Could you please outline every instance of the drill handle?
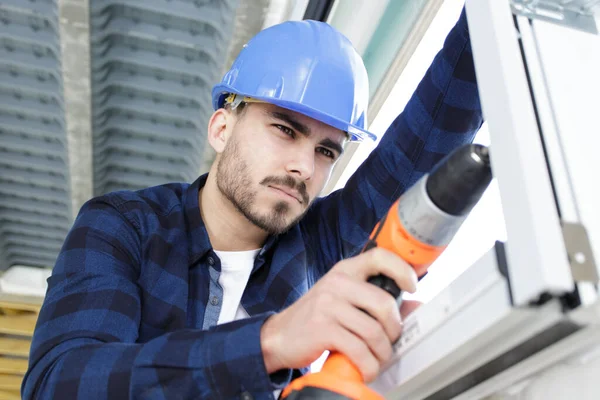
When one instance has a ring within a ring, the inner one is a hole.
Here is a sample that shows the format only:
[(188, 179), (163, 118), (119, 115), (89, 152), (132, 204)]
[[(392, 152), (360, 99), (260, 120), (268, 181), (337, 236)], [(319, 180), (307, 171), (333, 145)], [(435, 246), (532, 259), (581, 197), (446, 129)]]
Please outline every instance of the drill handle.
[[(369, 277), (367, 281), (372, 284), (383, 289), (391, 295), (396, 299), (400, 298), (401, 293), (401, 289), (397, 286), (394, 280), (382, 274), (379, 274), (374, 276)], [(362, 250), (363, 253), (377, 246), (377, 238), (380, 233), (383, 226), (384, 227), (387, 214), (383, 219), (377, 226), (369, 239)]]
[(382, 274), (379, 274), (368, 278), (368, 282), (376, 286), (381, 288), (397, 299), (401, 296), (401, 289), (396, 285), (395, 281)]

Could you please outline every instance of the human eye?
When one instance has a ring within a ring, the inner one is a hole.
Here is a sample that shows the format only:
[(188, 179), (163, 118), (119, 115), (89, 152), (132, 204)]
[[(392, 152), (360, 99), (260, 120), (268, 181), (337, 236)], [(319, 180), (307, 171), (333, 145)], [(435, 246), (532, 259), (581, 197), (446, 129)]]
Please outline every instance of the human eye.
[(320, 147), (316, 150), (325, 156), (333, 160), (335, 159), (335, 154), (332, 150), (322, 147)]
[(295, 135), (294, 131), (290, 128), (286, 126), (278, 124), (275, 124), (275, 127), (285, 134), (293, 138)]

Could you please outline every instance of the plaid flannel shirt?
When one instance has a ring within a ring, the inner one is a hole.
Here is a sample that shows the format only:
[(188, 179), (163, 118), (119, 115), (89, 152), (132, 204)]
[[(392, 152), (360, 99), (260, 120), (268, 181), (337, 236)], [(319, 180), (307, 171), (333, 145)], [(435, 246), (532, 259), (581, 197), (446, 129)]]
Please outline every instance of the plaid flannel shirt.
[(292, 371), (284, 370), (270, 375), (266, 373), (260, 345), (260, 329), (265, 319), (293, 303), (339, 260), (357, 253), (365, 242), (372, 228), (400, 195), (451, 150), (472, 140), (482, 123), (482, 117), (464, 11), (404, 110), (390, 126), (380, 143), (343, 189), (315, 201), (303, 220), (286, 234), (269, 238), (257, 257), (241, 302), (250, 318), (216, 326), (220, 306), (218, 282), (220, 263), (212, 248), (199, 210), (198, 191), (207, 178), (203, 175), (193, 184), (170, 184), (133, 192), (116, 192), (92, 199), (82, 207), (66, 239), (48, 283), (48, 290), (33, 337), (28, 370), (21, 389), (23, 399), (234, 399), (271, 399), (273, 390), (284, 387), (291, 379)]

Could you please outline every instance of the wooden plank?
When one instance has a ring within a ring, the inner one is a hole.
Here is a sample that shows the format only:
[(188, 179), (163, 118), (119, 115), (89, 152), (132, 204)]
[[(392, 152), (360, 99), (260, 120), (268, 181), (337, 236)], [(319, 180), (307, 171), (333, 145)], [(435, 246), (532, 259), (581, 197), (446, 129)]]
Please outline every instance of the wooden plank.
[(0, 292), (0, 308), (4, 308), (14, 310), (25, 311), (29, 311), (39, 313), (41, 307), (43, 302), (43, 297), (24, 295), (20, 295)]
[(14, 310), (16, 309), (4, 308), (0, 307), (0, 315), (14, 316), (15, 315), (25, 315), (30, 314), (28, 315), (34, 314), (34, 313), (30, 311)]
[(28, 366), (28, 360), (26, 359), (11, 358), (3, 356), (0, 356), (0, 374), (19, 374), (23, 375), (26, 373)]
[(13, 315), (15, 316), (0, 315), (0, 333), (8, 334), (32, 336), (35, 326), (37, 319), (37, 315), (33, 314), (28, 315)]
[(27, 338), (21, 338), (0, 336), (0, 355), (20, 356), (24, 357), (28, 357), (31, 344), (31, 340)]
[(19, 375), (14, 375), (0, 374), (0, 390), (15, 391), (20, 391), (21, 384), (23, 380), (23, 376)]
[(16, 391), (0, 390), (0, 400), (21, 400), (20, 391)]

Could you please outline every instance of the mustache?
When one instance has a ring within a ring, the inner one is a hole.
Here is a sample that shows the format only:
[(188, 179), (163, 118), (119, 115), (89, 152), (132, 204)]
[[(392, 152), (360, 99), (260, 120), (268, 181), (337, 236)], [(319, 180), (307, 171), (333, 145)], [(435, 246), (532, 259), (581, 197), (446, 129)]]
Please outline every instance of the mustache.
[(309, 198), (306, 187), (305, 183), (300, 181), (296, 181), (293, 177), (289, 176), (280, 177), (270, 176), (263, 179), (260, 183), (262, 185), (275, 185), (287, 187), (298, 192), (301, 197), (304, 204), (308, 204)]

